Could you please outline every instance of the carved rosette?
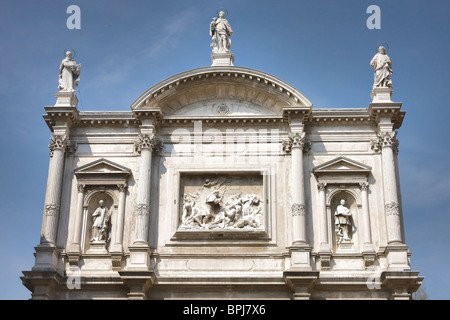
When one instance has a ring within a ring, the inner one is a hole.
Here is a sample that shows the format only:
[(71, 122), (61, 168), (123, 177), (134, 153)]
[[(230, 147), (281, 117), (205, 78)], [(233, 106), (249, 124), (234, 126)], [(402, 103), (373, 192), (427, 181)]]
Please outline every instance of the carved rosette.
[(399, 204), (396, 202), (393, 201), (386, 204), (385, 205), (385, 209), (386, 215), (390, 216), (393, 215), (398, 216), (399, 214)]
[(398, 153), (398, 149), (399, 143), (398, 139), (396, 137), (397, 132), (393, 131), (391, 132), (384, 132), (377, 134), (377, 139), (371, 141), (371, 147), (373, 151), (377, 153), (381, 152), (382, 148), (386, 147), (390, 147), (397, 153)]
[(49, 147), (50, 151), (50, 157), (52, 157), (54, 153), (55, 150), (60, 150), (64, 152), (66, 149), (66, 148), (70, 146), (68, 137), (65, 135), (54, 135), (54, 134), (50, 136), (50, 140), (51, 140), (48, 147)]
[(305, 132), (300, 132), (302, 133), (289, 133), (289, 137), (288, 140), (284, 141), (283, 144), (283, 151), (286, 153), (291, 153), (292, 149), (297, 148), (299, 148), (305, 152), (309, 151), (311, 147), (311, 143), (305, 140)]
[(138, 216), (148, 216), (150, 212), (150, 206), (146, 204), (138, 204), (136, 210), (137, 217)]
[(156, 139), (155, 135), (151, 134), (153, 135), (139, 135), (138, 141), (135, 142), (134, 148), (137, 153), (142, 153), (140, 152), (144, 149), (150, 149), (150, 151), (153, 151), (155, 149), (157, 142), (156, 144)]
[(304, 204), (297, 203), (293, 203), (291, 207), (292, 212), (292, 216), (305, 216), (306, 214), (306, 209)]

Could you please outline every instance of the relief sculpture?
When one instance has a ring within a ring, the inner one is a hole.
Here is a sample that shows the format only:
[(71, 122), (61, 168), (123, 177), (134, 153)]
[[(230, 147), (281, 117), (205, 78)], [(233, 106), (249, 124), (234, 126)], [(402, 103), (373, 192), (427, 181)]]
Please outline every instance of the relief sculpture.
[(179, 230), (210, 230), (223, 229), (227, 230), (252, 229), (263, 229), (264, 225), (263, 220), (263, 213), (261, 195), (250, 192), (246, 192), (245, 188), (231, 188), (230, 184), (230, 180), (225, 177), (221, 177), (216, 180), (205, 179), (204, 184), (191, 192), (187, 192), (183, 194), (182, 210), (181, 209)]

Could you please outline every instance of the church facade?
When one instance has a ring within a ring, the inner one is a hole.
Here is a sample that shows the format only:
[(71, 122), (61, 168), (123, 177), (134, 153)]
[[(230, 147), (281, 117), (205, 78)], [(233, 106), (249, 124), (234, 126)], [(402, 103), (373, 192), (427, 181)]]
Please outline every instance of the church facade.
[[(232, 35), (231, 26), (220, 16), (211, 22), (211, 34), (213, 41), (212, 66), (186, 71), (159, 82), (136, 99), (129, 111), (117, 112), (78, 111), (75, 90), (80, 69), (69, 55), (61, 64), (60, 91), (56, 93), (56, 105), (45, 107), (44, 119), (50, 130), (50, 161), (40, 242), (35, 248), (35, 265), (28, 271), (23, 271), (22, 283), (31, 291), (32, 299), (383, 299), (410, 299), (422, 282), (419, 272), (411, 269), (410, 252), (405, 240), (397, 155), (398, 143), (396, 136), (405, 115), (401, 102), (393, 102), (388, 68), (377, 74), (370, 105), (363, 108), (318, 109), (312, 107), (312, 103), (297, 89), (280, 79), (264, 72), (234, 65), (227, 38)], [(382, 52), (370, 63), (374, 65), (389, 58)]]

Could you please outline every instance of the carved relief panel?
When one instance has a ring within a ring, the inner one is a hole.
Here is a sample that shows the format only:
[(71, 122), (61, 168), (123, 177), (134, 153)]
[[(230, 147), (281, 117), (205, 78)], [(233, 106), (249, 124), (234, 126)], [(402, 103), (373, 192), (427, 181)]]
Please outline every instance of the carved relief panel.
[(177, 231), (177, 235), (181, 233), (186, 236), (190, 234), (195, 235), (218, 233), (225, 235), (244, 236), (250, 233), (254, 235), (260, 232), (265, 234), (267, 217), (266, 200), (266, 194), (264, 184), (264, 177), (259, 172), (231, 173), (186, 173), (180, 173)]

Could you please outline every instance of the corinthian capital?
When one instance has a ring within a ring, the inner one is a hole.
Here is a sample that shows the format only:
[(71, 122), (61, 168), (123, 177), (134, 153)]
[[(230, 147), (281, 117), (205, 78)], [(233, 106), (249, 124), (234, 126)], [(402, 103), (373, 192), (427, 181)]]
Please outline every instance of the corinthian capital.
[(145, 149), (150, 149), (150, 151), (153, 151), (155, 149), (156, 145), (156, 140), (155, 135), (151, 134), (152, 135), (139, 135), (139, 137), (134, 146), (136, 152), (141, 153), (142, 150)]
[(67, 148), (69, 144), (69, 140), (67, 136), (65, 135), (54, 135), (54, 134), (50, 136), (50, 138), (51, 140), (48, 147), (49, 147), (50, 151), (50, 156), (53, 156), (54, 151), (56, 150), (60, 150), (64, 152), (66, 148)]
[(305, 138), (305, 132), (300, 132), (302, 133), (289, 133), (288, 140), (284, 141), (283, 144), (283, 149), (286, 153), (290, 153), (294, 148), (299, 148), (304, 151), (307, 152), (311, 147), (311, 146), (310, 142), (306, 141)]
[(395, 131), (392, 131), (388, 132), (382, 132), (377, 134), (377, 139), (371, 141), (371, 146), (374, 152), (378, 153), (381, 152), (382, 148), (388, 147), (392, 148), (395, 152), (398, 152), (398, 148), (399, 142), (397, 138), (396, 137), (397, 132)]

